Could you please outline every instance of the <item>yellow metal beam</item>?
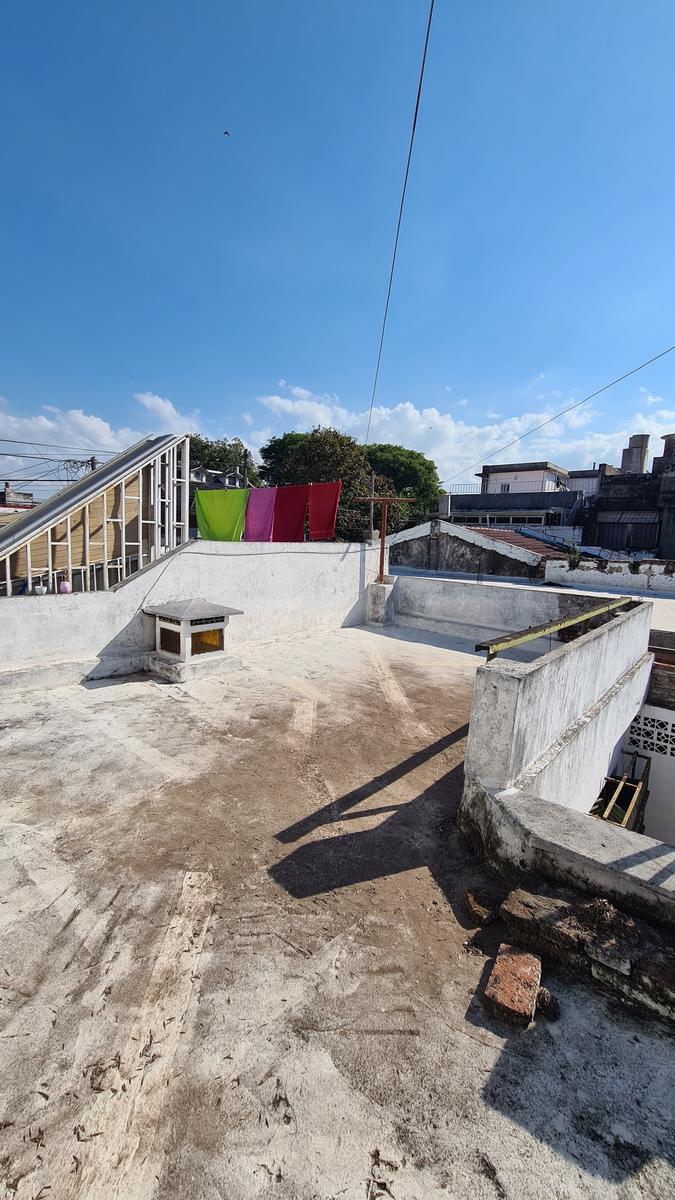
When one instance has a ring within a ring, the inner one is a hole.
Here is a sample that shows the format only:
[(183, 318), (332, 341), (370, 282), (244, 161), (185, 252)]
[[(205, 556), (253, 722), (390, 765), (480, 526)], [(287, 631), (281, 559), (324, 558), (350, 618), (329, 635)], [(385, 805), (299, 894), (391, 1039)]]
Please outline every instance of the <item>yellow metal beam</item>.
[(487, 651), (487, 662), (491, 661), (499, 651), (512, 648), (541, 637), (592, 619), (630, 604), (640, 603), (632, 597), (623, 597), (617, 600), (609, 602), (571, 617), (564, 618), (538, 626), (530, 627), (525, 630), (496, 641), (483, 642), (475, 645), (475, 651)]

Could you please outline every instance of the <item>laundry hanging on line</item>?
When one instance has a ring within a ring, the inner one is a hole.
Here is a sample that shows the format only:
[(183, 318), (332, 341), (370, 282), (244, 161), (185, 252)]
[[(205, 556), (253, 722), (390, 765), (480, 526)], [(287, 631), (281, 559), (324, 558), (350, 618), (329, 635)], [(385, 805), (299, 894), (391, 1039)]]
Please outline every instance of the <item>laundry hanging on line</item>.
[(337, 513), (341, 490), (342, 480), (336, 482), (320, 483), (311, 483), (309, 494), (309, 534), (310, 540), (325, 540), (334, 538)]
[(250, 489), (233, 489), (195, 490), (195, 506), (199, 535), (206, 540), (229, 541), (241, 541)]
[(247, 506), (244, 536), (244, 541), (270, 542), (272, 538), (277, 488), (252, 488)]
[(309, 492), (310, 484), (281, 487), (277, 488), (274, 515), (274, 523), (272, 541), (277, 542), (300, 542), (304, 540), (305, 517), (309, 499)]
[(305, 521), (309, 510), (309, 540), (327, 540), (334, 537), (337, 512), (341, 491), (341, 481), (270, 488), (195, 490), (195, 509), (200, 537), (206, 540), (229, 541), (248, 541), (303, 542), (305, 535)]

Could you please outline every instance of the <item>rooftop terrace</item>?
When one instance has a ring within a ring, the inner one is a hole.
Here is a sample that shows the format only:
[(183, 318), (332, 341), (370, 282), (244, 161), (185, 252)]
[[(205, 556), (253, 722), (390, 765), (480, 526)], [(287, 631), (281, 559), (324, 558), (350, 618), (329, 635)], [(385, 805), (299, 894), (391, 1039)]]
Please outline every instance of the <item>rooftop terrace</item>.
[(470, 946), (462, 892), (483, 875), (454, 829), (475, 671), (481, 661), (434, 634), (402, 629), (345, 628), (238, 646), (242, 671), (171, 687), (146, 676), (88, 682), (13, 694), (2, 720), (0, 915), (3, 950), (0, 978), (0, 1159), (8, 1197), (255, 1198), (455, 1197), (474, 1200), (663, 1197), (675, 1188), (672, 1127), (672, 1041), (660, 1023), (643, 1020), (585, 985), (549, 972), (545, 981), (561, 1000), (562, 1019), (510, 1034), (486, 1017), (479, 994), (498, 935), (487, 930)]

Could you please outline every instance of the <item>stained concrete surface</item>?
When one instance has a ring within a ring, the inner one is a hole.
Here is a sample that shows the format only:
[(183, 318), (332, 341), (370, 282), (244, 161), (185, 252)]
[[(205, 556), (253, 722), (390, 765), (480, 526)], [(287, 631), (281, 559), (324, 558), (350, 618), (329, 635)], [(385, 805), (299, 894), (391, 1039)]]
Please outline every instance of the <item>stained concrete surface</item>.
[(24, 694), (0, 720), (3, 771), (0, 786), (0, 1177), (7, 1197), (184, 1198), (273, 1196), (303, 1200), (457, 1197), (475, 1200), (660, 1197), (673, 1192), (672, 1039), (661, 1025), (644, 1021), (584, 986), (549, 973), (544, 980), (561, 999), (562, 1019), (513, 1034), (485, 1018), (479, 996), (492, 961), (468, 942), (461, 893), (483, 875), (453, 830), (476, 659), (423, 634), (352, 629), (247, 647), (240, 673), (174, 687), (142, 678)]

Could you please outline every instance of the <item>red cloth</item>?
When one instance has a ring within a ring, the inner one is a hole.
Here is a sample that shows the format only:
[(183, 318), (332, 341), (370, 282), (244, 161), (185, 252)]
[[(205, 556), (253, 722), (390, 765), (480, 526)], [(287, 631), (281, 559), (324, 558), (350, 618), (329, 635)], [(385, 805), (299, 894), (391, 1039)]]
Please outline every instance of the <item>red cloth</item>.
[(277, 488), (274, 513), (273, 542), (300, 542), (304, 540), (304, 525), (310, 489), (310, 484), (279, 487)]
[(309, 496), (309, 532), (310, 540), (330, 539), (334, 537), (337, 512), (341, 491), (342, 484), (340, 480), (336, 482), (310, 484)]

